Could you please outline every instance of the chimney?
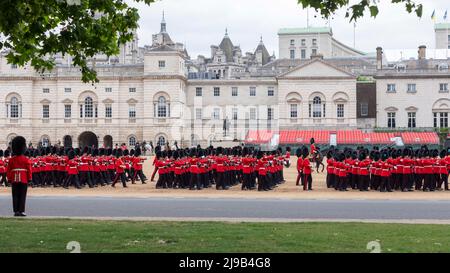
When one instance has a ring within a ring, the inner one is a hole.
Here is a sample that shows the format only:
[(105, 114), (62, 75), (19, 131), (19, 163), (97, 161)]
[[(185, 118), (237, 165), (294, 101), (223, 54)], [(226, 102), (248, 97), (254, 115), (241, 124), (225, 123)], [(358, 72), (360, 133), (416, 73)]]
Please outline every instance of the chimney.
[(377, 69), (378, 70), (382, 70), (382, 66), (383, 66), (382, 62), (383, 58), (383, 52), (382, 47), (377, 47), (376, 50)]
[(426, 46), (424, 45), (420, 45), (422, 46), (419, 46), (418, 54), (418, 58), (419, 60), (426, 59)]

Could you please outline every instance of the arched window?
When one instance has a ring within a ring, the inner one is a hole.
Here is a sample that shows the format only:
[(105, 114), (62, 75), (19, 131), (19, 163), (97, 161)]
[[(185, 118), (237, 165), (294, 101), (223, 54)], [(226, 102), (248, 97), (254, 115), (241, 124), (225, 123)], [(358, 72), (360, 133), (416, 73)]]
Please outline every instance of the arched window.
[(22, 106), (20, 100), (15, 96), (14, 96), (6, 103), (7, 113), (7, 117), (12, 118), (20, 118), (22, 115)]
[(161, 147), (165, 146), (166, 142), (166, 140), (164, 136), (160, 136), (157, 141), (157, 145), (161, 146)]
[(13, 118), (18, 118), (19, 116), (19, 103), (17, 98), (16, 97), (12, 97), (11, 101), (10, 110), (10, 117)]
[(130, 136), (128, 140), (128, 143), (130, 147), (134, 147), (136, 144), (136, 137), (134, 136)]
[(322, 102), (320, 98), (320, 97), (315, 96), (313, 100), (313, 117), (322, 117)]
[(158, 98), (158, 103), (157, 116), (160, 117), (167, 117), (167, 105), (166, 98), (162, 96)]
[(86, 97), (84, 101), (84, 113), (86, 118), (92, 118), (94, 115), (93, 99), (90, 97)]

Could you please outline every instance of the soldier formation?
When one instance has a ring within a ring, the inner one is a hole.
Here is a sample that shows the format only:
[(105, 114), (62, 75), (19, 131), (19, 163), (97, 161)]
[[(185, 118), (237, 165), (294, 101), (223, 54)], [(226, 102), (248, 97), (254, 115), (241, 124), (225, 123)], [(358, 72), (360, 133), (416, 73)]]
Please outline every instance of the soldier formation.
[[(125, 188), (127, 182), (135, 183), (140, 180), (144, 185), (147, 179), (143, 172), (143, 163), (146, 159), (142, 157), (140, 147), (135, 150), (120, 149), (92, 149), (87, 147), (82, 150), (78, 148), (74, 149), (68, 148), (47, 147), (39, 149), (28, 149), (24, 152), (24, 156), (28, 157), (31, 164), (32, 178), (29, 182), (29, 186), (34, 187), (61, 187), (65, 188), (74, 187), (80, 189), (84, 187), (94, 188), (94, 187), (110, 185), (114, 187), (116, 183), (120, 181)], [(9, 166), (10, 156), (10, 150), (0, 151), (0, 185), (9, 186), (11, 180), (6, 178), (6, 170)]]
[(199, 147), (188, 149), (180, 149), (172, 151), (157, 151), (153, 164), (155, 167), (152, 176), (152, 182), (157, 171), (159, 176), (156, 185), (157, 189), (171, 188), (175, 189), (179, 188), (183, 189), (198, 190), (215, 186), (216, 190), (228, 190), (231, 186), (241, 185), (241, 190), (250, 190), (267, 191), (273, 189), (278, 185), (285, 182), (283, 174), (283, 168), (290, 165), (289, 159), (291, 155), (289, 151), (283, 156), (281, 149), (273, 151), (267, 152), (251, 148), (238, 146), (231, 148), (213, 147), (211, 146), (205, 149)]
[(400, 191), (405, 192), (417, 190), (427, 191), (434, 191), (449, 190), (448, 183), (448, 175), (450, 171), (450, 149), (446, 150), (428, 149), (427, 145), (415, 150), (411, 147), (407, 147), (403, 149), (388, 148), (380, 149), (376, 147), (370, 151), (364, 148), (338, 150), (332, 148), (327, 154), (327, 175), (326, 182), (328, 188), (333, 188), (340, 191), (347, 191), (349, 188), (362, 191), (367, 191), (372, 190), (384, 192)]

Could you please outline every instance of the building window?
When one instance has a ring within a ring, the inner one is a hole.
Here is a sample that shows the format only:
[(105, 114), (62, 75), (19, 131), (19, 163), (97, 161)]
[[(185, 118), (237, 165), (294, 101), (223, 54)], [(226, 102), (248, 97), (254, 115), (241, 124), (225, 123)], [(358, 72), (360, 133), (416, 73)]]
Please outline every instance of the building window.
[(128, 143), (130, 147), (134, 147), (135, 146), (137, 141), (136, 142), (136, 137), (132, 136), (130, 138), (129, 136)]
[(215, 108), (214, 107), (213, 112), (212, 118), (215, 120), (219, 120), (220, 118), (220, 110), (219, 108)]
[(290, 45), (293, 46), (295, 45), (295, 40), (293, 39), (290, 40)]
[(274, 112), (273, 108), (268, 108), (267, 111), (267, 119), (269, 120), (273, 120), (274, 118)]
[(65, 93), (71, 93), (72, 89), (71, 91), (71, 88), (66, 88), (64, 89)]
[(396, 113), (394, 112), (389, 112), (388, 114), (387, 112), (388, 120), (388, 128), (395, 128), (396, 126)]
[(220, 96), (220, 88), (218, 87), (214, 87), (213, 91), (213, 95), (217, 97), (218, 96)]
[(433, 119), (434, 117), (433, 123), (435, 128), (448, 128), (448, 112), (434, 112), (433, 115)]
[[(322, 117), (322, 102), (320, 98), (321, 97), (315, 97), (313, 98), (312, 107), (312, 117), (318, 118), (316, 117)], [(311, 112), (310, 115), (311, 117)], [(310, 106), (311, 108), (311, 105)]]
[(12, 97), (9, 104), (6, 105), (7, 109), (7, 116), (10, 118), (17, 118), (21, 117), (22, 113), (21, 114), (22, 110), (21, 103), (18, 99), (17, 97)]
[(236, 97), (237, 95), (238, 97), (238, 88), (236, 87), (232, 87), (232, 96)]
[(361, 116), (368, 116), (368, 103), (361, 103), (360, 106)]
[(159, 61), (158, 62), (158, 67), (161, 68), (165, 68), (166, 64), (165, 61), (161, 60)]
[(418, 92), (416, 90), (416, 84), (408, 84), (407, 87), (407, 92), (410, 93), (414, 93)]
[(18, 65), (17, 67), (17, 64), (11, 64), (11, 69), (17, 69)]
[(250, 96), (256, 96), (256, 87), (250, 87)]
[(256, 108), (250, 108), (250, 112), (249, 119), (252, 120), (256, 120)]
[(110, 93), (112, 92), (112, 88), (110, 87), (106, 87), (105, 90), (105, 92)]
[(290, 50), (290, 59), (295, 59), (295, 50)]
[(408, 117), (408, 128), (416, 128), (416, 112), (409, 112), (407, 113)]
[(105, 118), (112, 118), (112, 106), (110, 105), (106, 105), (105, 108)]
[(49, 117), (49, 105), (42, 105), (42, 116), (44, 119), (48, 119)]
[(157, 117), (167, 117), (167, 102), (165, 97), (161, 96), (158, 100)]
[(165, 146), (166, 142), (166, 140), (164, 136), (160, 136), (157, 141), (157, 145), (162, 147)]
[(315, 39), (312, 39), (312, 44), (313, 46), (317, 46), (317, 39), (313, 38)]
[(238, 110), (237, 108), (233, 108), (232, 111), (232, 119), (234, 120), (238, 120)]
[(274, 96), (274, 87), (268, 87), (268, 96)]
[(195, 111), (195, 117), (197, 120), (201, 120), (202, 118), (202, 109), (200, 108), (196, 108)]
[(313, 56), (317, 55), (317, 49), (312, 49), (312, 56)]
[(387, 84), (387, 92), (390, 93), (395, 93), (396, 91), (396, 85), (394, 84)]
[(448, 85), (447, 83), (440, 83), (439, 93), (440, 92), (446, 93), (449, 92)]
[(202, 88), (201, 87), (197, 87), (196, 90), (196, 95), (197, 97), (201, 97), (202, 95)]
[(71, 118), (71, 105), (64, 105), (64, 116), (66, 119)]
[(85, 118), (92, 118), (93, 116), (93, 101), (91, 97), (86, 97), (84, 103), (84, 114)]
[(301, 59), (306, 59), (306, 51), (307, 50), (303, 49), (301, 51)]
[(344, 118), (344, 104), (337, 104), (337, 117), (340, 118)]
[(129, 89), (129, 93), (136, 93), (136, 88), (134, 87), (130, 87)]
[(293, 118), (297, 118), (298, 116), (298, 105), (296, 104), (291, 104), (290, 107), (290, 117)]
[(129, 105), (129, 118), (132, 119), (136, 118), (136, 109), (135, 105)]
[(306, 46), (306, 39), (302, 39), (301, 42), (301, 46)]
[(48, 88), (43, 88), (43, 93), (50, 93), (50, 89)]

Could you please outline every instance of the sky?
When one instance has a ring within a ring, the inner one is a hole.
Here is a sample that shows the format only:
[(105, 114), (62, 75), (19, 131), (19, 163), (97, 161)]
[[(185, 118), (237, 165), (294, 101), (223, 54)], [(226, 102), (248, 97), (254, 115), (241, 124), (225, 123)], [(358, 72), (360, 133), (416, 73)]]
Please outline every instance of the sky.
[[(219, 44), (223, 37), (226, 29), (234, 45), (240, 45), (243, 52), (253, 52), (257, 46), (261, 35), (269, 53), (275, 52), (278, 57), (278, 41), (277, 32), (279, 28), (290, 27), (307, 27), (307, 13), (309, 13), (309, 26), (326, 26), (328, 22), (312, 9), (308, 12), (297, 4), (297, 0), (166, 0), (158, 1), (149, 6), (128, 0), (129, 4), (139, 9), (140, 17), (138, 34), (140, 46), (151, 44), (152, 35), (159, 32), (161, 17), (164, 9), (167, 26), (167, 30), (173, 40), (185, 44), (191, 58), (196, 58), (200, 54), (210, 58), (210, 46)], [(332, 28), (334, 38), (350, 46), (355, 44), (356, 48), (365, 52), (375, 52), (375, 47), (380, 46), (387, 51), (401, 51), (407, 54), (416, 54), (418, 45), (425, 45), (430, 49), (435, 48), (434, 33), (434, 23), (430, 15), (436, 10), (436, 23), (444, 22), (443, 15), (448, 8), (450, 18), (450, 0), (415, 0), (425, 6), (422, 18), (418, 18), (415, 14), (408, 14), (402, 4), (389, 4), (390, 0), (378, 0), (380, 12), (376, 18), (371, 18), (368, 13), (356, 23), (355, 34), (356, 38), (354, 42), (354, 26), (345, 15), (345, 7), (332, 17), (329, 23)]]

